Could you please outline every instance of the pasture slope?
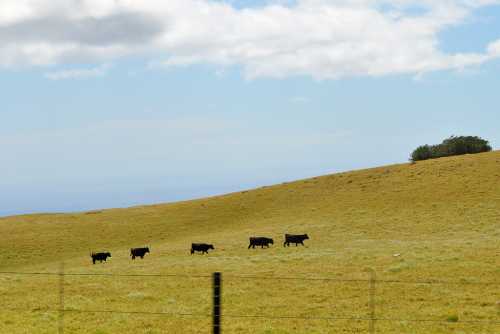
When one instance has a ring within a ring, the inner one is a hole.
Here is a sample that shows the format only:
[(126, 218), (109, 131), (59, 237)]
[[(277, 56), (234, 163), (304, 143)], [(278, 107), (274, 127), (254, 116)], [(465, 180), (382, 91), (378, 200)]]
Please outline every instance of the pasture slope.
[[(223, 319), (224, 333), (368, 333), (370, 309), (369, 269), (375, 269), (378, 280), (392, 281), (376, 283), (376, 333), (489, 333), (500, 333), (500, 285), (472, 282), (500, 282), (500, 151), (447, 158), (329, 175), (215, 197), (176, 203), (68, 214), (42, 214), (0, 218), (0, 272), (57, 272), (61, 261), (65, 261), (65, 273), (126, 274), (182, 274), (177, 277), (109, 276), (65, 276), (65, 333), (104, 334), (149, 333), (210, 333), (210, 318), (185, 315), (210, 315), (211, 282), (209, 277), (200, 277), (220, 270), (223, 274), (223, 313), (228, 316), (245, 315), (264, 315), (276, 319), (227, 317)], [(17, 275), (0, 273), (0, 333), (57, 333), (60, 277), (47, 275)], [(247, 250), (248, 238), (251, 234), (274, 237), (275, 243), (270, 249)], [(306, 247), (282, 247), (284, 233), (309, 233)], [(208, 255), (189, 255), (190, 242), (213, 243), (216, 249)], [(89, 251), (109, 250), (113, 256), (106, 264), (91, 265)], [(128, 249), (147, 245), (152, 249), (144, 260), (130, 261)], [(270, 277), (333, 278), (340, 281), (265, 279)], [(445, 281), (447, 284), (425, 284), (418, 281)], [(179, 313), (185, 316), (171, 316), (159, 313)], [(287, 317), (316, 317), (308, 320)], [(81, 311), (111, 311), (121, 311), (117, 313)], [(241, 278), (247, 274), (259, 278)], [(434, 320), (425, 322), (413, 321), (419, 319)]]

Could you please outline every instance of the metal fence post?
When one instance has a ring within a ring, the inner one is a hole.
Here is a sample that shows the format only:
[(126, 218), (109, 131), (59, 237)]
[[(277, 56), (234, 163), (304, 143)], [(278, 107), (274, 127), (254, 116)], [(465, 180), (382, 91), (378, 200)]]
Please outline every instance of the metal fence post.
[(213, 275), (213, 334), (221, 334), (221, 273), (216, 271)]
[(64, 332), (64, 308), (65, 310), (64, 301), (64, 262), (60, 262), (59, 279), (59, 306), (58, 327), (58, 334), (63, 334)]
[(370, 269), (370, 313), (369, 332), (370, 334), (374, 334), (375, 332), (376, 313), (375, 312), (375, 304), (376, 282), (376, 274), (374, 269)]

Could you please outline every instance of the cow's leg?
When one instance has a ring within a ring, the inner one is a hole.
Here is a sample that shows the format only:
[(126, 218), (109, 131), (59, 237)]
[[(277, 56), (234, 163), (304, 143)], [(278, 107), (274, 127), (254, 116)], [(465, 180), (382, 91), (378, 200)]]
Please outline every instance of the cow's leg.
[(142, 255), (141, 258), (142, 260), (144, 257), (144, 255)]
[(96, 261), (96, 260), (94, 258), (92, 259), (94, 266)]
[(250, 249), (252, 246), (252, 244), (250, 243), (247, 249)]
[(132, 260), (135, 260), (135, 255), (132, 255)]

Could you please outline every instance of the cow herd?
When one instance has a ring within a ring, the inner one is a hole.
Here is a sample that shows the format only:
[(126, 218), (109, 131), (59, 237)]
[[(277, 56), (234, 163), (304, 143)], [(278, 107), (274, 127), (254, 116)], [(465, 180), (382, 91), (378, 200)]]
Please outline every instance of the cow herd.
[[(253, 249), (257, 246), (269, 248), (274, 242), (272, 238), (262, 237), (250, 237), (248, 249), (253, 248)], [(303, 241), (309, 239), (308, 234), (297, 235), (289, 234), (285, 234), (285, 240), (283, 244), (284, 247), (287, 247), (294, 243), (296, 247), (299, 244), (304, 245)], [(200, 252), (203, 254), (208, 254), (209, 249), (216, 250), (212, 244), (200, 243), (192, 243), (190, 253), (193, 254), (196, 252)], [(140, 248), (130, 248), (130, 255), (132, 260), (135, 260), (136, 257), (144, 258), (145, 254), (150, 253), (149, 247), (144, 247)], [(98, 261), (101, 263), (106, 261), (108, 257), (112, 257), (110, 252), (102, 252), (96, 253), (92, 252), (91, 255), (93, 265)]]

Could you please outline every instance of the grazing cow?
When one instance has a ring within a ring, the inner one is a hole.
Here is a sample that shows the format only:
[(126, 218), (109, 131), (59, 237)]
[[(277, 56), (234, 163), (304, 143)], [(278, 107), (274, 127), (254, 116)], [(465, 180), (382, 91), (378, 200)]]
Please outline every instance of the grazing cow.
[(269, 247), (269, 244), (274, 244), (273, 239), (264, 237), (250, 237), (249, 239), (250, 241), (250, 245), (249, 243), (248, 249), (253, 248), (255, 248), (255, 246), (261, 246), (261, 248), (264, 248), (264, 246)]
[(104, 261), (105, 263), (108, 257), (111, 257), (111, 253), (109, 252), (101, 252), (99, 253), (91, 253), (91, 256), (93, 264), (95, 264), (97, 260), (98, 261), (101, 263)]
[(149, 247), (145, 247), (141, 248), (131, 248), (130, 253), (133, 261), (136, 257), (141, 257), (139, 258), (143, 259), (146, 253), (150, 253)]
[(290, 246), (290, 243), (295, 243), (296, 247), (299, 244), (304, 245), (303, 242), (305, 240), (309, 239), (308, 235), (307, 234), (299, 235), (285, 234), (285, 238), (284, 247), (286, 246)]
[(192, 243), (191, 250), (191, 254), (193, 254), (196, 252), (202, 252), (202, 254), (206, 253), (207, 255), (209, 249), (215, 249), (213, 245), (212, 244), (198, 243)]

